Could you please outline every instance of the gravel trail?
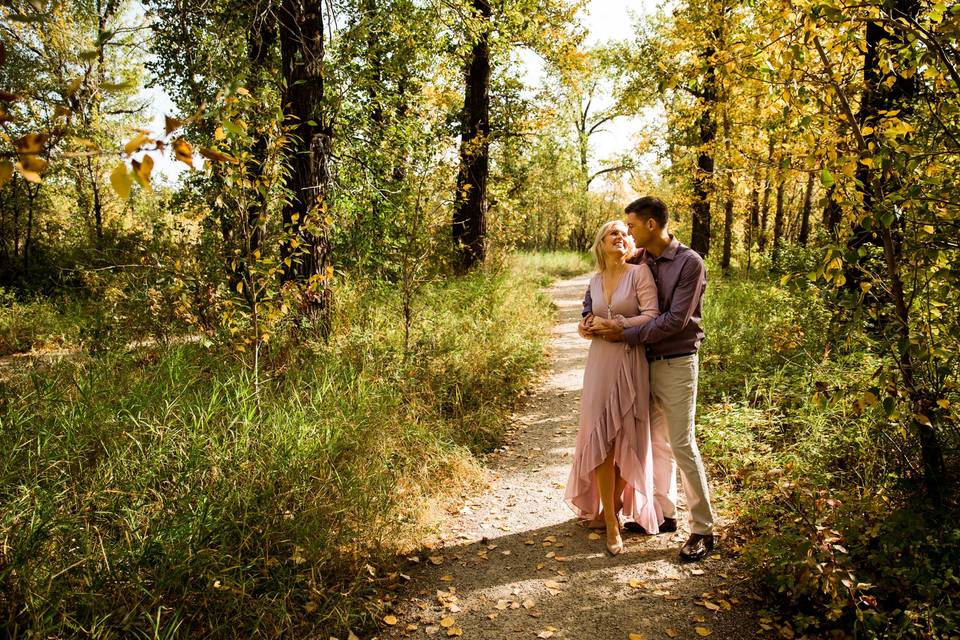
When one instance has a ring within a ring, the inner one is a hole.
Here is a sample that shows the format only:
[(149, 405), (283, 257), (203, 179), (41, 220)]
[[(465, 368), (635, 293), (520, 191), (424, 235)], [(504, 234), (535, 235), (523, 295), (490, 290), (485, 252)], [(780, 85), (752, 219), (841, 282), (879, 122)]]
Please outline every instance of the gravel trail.
[(738, 573), (723, 538), (724, 514), (720, 512), (718, 548), (707, 560), (691, 564), (680, 563), (676, 553), (687, 536), (685, 508), (681, 512), (681, 531), (649, 537), (624, 532), (625, 552), (614, 559), (605, 554), (602, 538), (579, 526), (562, 496), (573, 453), (580, 390), (588, 345), (576, 333), (582, 295), (589, 278), (582, 276), (558, 282), (549, 291), (560, 313), (552, 341), (551, 371), (517, 411), (505, 445), (487, 459), (489, 478), (486, 492), (468, 498), (442, 527), (442, 537), (403, 561), (401, 569), (408, 582), (397, 592), (380, 631), (381, 639), (460, 637), (473, 640), (499, 640), (507, 638), (556, 638), (584, 640), (678, 638), (759, 638), (768, 636), (769, 621), (757, 615), (757, 604), (747, 587), (747, 577)]

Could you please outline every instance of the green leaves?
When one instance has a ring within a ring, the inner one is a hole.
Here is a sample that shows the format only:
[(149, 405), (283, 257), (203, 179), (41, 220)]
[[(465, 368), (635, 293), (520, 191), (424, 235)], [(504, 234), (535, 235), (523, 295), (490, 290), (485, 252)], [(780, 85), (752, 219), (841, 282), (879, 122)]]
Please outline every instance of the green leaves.
[(821, 183), (824, 187), (829, 189), (835, 185), (835, 181), (834, 177), (828, 168), (824, 167), (821, 172), (820, 179)]

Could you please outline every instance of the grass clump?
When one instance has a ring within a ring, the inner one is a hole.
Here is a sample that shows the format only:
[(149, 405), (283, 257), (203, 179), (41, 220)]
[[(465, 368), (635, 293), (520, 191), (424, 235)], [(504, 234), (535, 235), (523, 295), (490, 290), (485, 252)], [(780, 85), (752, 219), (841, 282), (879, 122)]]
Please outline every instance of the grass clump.
[(413, 343), (404, 351), (397, 296), (391, 289), (342, 290), (335, 331), (327, 342), (301, 335), (300, 342), (272, 345), (258, 396), (251, 372), (226, 353), (194, 343), (107, 352), (28, 367), (0, 379), (0, 489), (0, 634), (10, 637), (150, 637), (233, 638), (336, 634), (361, 629), (379, 611), (370, 595), (388, 579), (380, 569), (401, 542), (415, 535), (424, 501), (458, 491), (477, 478), (472, 453), (493, 446), (517, 394), (530, 383), (542, 361), (552, 312), (530, 276), (508, 272), (477, 275), (424, 288)]
[(589, 272), (595, 269), (592, 258), (588, 254), (572, 251), (536, 252), (522, 251), (514, 254), (510, 257), (510, 261), (512, 269), (534, 279), (542, 286), (546, 286), (555, 278), (566, 278)]

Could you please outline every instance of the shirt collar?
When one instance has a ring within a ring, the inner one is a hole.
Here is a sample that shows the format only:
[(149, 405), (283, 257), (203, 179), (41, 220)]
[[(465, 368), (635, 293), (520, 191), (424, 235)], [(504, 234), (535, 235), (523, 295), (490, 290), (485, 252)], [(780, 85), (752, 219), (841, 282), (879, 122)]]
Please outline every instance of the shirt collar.
[(673, 260), (678, 252), (680, 244), (678, 240), (671, 233), (670, 238), (671, 240), (669, 244), (662, 253), (658, 259)]

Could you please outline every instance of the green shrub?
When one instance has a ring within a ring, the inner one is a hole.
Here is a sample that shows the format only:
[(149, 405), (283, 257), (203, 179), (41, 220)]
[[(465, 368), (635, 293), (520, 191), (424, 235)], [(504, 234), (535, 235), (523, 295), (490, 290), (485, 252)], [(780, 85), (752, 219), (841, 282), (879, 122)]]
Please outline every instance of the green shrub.
[(784, 624), (796, 633), (836, 633), (866, 638), (955, 638), (960, 624), (956, 603), (960, 557), (960, 512), (953, 494), (948, 504), (928, 505), (919, 495), (910, 470), (916, 463), (916, 443), (902, 425), (861, 399), (883, 357), (868, 350), (869, 340), (851, 331), (816, 291), (763, 279), (712, 278), (704, 309), (707, 337), (702, 354), (699, 440), (719, 490), (718, 500), (737, 521), (735, 545), (745, 548), (744, 560), (778, 608)]

